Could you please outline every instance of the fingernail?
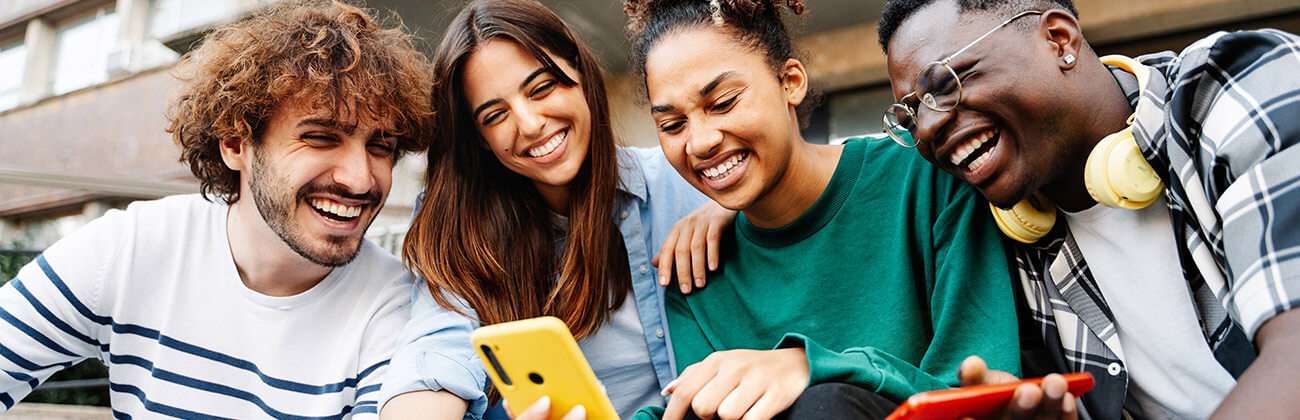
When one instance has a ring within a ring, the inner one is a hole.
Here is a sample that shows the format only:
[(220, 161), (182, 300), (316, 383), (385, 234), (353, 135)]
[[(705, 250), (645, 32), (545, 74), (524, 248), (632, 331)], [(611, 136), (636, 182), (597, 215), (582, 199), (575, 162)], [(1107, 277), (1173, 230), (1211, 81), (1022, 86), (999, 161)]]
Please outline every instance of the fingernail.
[(700, 277), (696, 277), (694, 281), (696, 287), (702, 287), (704, 283), (704, 279)]
[(569, 420), (586, 419), (586, 414), (585, 408), (581, 405), (577, 405), (566, 414), (564, 418), (565, 420)]
[(675, 379), (665, 386), (661, 392), (661, 396), (667, 396), (671, 394), (674, 390), (679, 380)]
[(1070, 393), (1066, 393), (1064, 400), (1064, 405), (1062, 408), (1063, 413), (1069, 414), (1074, 412), (1076, 403), (1075, 405), (1074, 397)]
[(688, 294), (689, 292), (689, 286), (686, 284), (681, 284), (680, 286), (680, 290), (682, 294)]

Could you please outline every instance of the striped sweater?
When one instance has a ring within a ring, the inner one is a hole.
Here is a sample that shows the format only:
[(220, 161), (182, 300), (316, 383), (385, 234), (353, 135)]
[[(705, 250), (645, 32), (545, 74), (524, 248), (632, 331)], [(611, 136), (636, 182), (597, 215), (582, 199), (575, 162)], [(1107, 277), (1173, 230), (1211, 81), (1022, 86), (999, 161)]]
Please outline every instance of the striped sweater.
[(0, 290), (0, 413), (10, 408), (51, 375), (88, 357), (97, 357), (109, 367), (110, 397), (116, 418), (373, 418), (377, 411), (375, 399), (396, 335), (409, 318), (409, 290), (414, 279), (396, 258), (367, 241), (354, 261), (337, 269), (309, 291), (290, 297), (268, 297), (244, 287), (231, 257), (226, 232), (227, 207), (192, 195), (132, 204), (126, 211), (114, 210), (54, 244)]

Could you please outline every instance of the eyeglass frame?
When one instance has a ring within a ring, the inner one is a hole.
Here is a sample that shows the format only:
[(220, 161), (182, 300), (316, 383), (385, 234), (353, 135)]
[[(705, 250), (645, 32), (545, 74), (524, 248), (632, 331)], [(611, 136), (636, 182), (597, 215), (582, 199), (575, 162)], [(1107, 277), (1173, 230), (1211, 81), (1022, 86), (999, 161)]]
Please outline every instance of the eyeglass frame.
[[(960, 49), (944, 58), (927, 64), (918, 75), (923, 73), (936, 64), (941, 65), (951, 74), (957, 86), (957, 98), (949, 108), (941, 109), (930, 93), (926, 92), (917, 102), (936, 112), (949, 112), (955, 109), (960, 103), (962, 96), (963, 88), (959, 74), (950, 66), (950, 62), (959, 55), (968, 50), (997, 31), (1009, 25), (1016, 20), (1026, 16), (1044, 14), (1048, 11), (1030, 10), (1016, 14), (983, 34)], [(901, 123), (890, 123), (890, 117), (894, 114), (894, 110), (898, 108), (905, 112), (909, 119), (913, 121), (917, 119), (916, 109), (905, 103), (908, 97), (915, 96), (917, 92), (913, 91), (904, 96), (897, 102), (887, 107), (882, 116), (884, 131), (893, 141), (903, 147), (913, 148), (920, 142), (913, 138), (912, 144), (908, 144), (897, 134), (895, 130), (911, 133), (910, 129), (903, 128)], [(926, 97), (930, 98), (927, 103)]]

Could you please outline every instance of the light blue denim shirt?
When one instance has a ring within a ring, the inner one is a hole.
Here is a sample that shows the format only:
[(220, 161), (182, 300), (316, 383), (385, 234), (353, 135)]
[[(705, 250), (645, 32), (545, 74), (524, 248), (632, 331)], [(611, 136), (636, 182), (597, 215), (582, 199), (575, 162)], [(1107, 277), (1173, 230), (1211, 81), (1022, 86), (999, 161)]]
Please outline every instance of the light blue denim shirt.
[[(634, 303), (639, 315), (651, 361), (661, 388), (675, 377), (675, 368), (663, 305), (663, 289), (657, 285), (657, 270), (650, 261), (677, 221), (709, 200), (680, 177), (658, 149), (619, 148), (620, 189), (617, 220), (626, 247), (631, 275)], [(472, 312), (466, 317), (438, 305), (422, 282), (412, 289), (412, 318), (399, 337), (399, 349), (393, 357), (381, 390), (380, 408), (394, 396), (409, 392), (425, 390), (446, 390), (471, 403), (464, 419), (481, 419), (487, 407), (485, 371), (469, 342), (469, 334), (479, 325)], [(464, 305), (464, 301), (453, 297), (453, 301)]]

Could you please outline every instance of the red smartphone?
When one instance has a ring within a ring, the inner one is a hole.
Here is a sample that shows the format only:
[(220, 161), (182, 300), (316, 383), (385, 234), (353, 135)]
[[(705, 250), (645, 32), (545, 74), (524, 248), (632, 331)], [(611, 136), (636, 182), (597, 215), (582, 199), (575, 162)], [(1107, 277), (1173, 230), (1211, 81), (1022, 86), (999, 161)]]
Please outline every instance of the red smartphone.
[[(1043, 378), (1035, 378), (1013, 383), (997, 385), (981, 385), (926, 392), (913, 395), (892, 413), (886, 420), (914, 420), (980, 418), (992, 415), (1009, 402), (1016, 388), (1025, 383), (1038, 384)], [(1085, 372), (1061, 375), (1067, 380), (1067, 389), (1076, 398), (1092, 389), (1094, 385), (1094, 379), (1091, 374)]]

